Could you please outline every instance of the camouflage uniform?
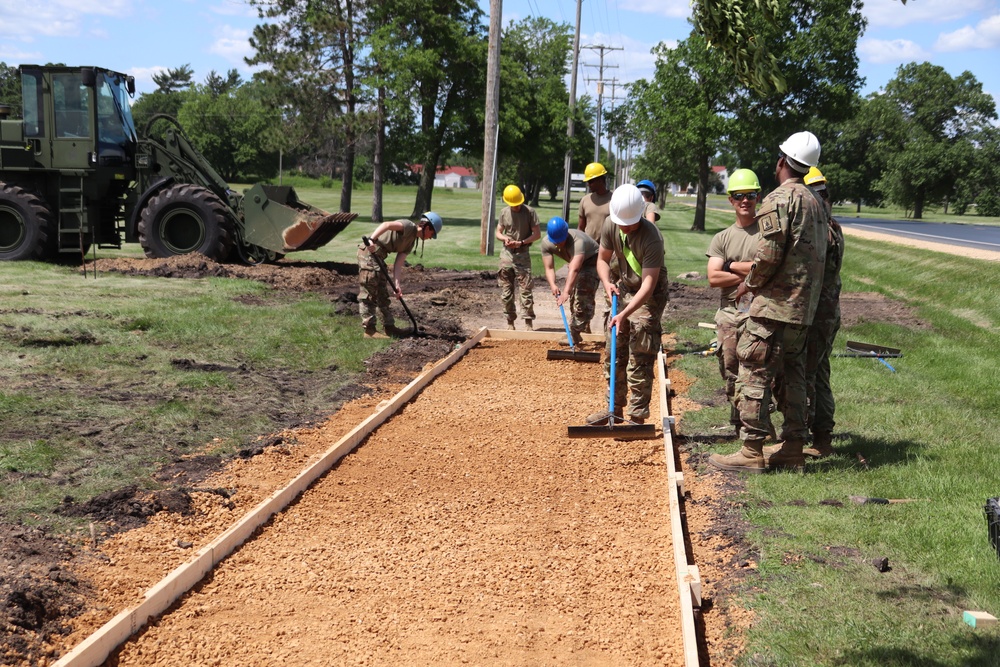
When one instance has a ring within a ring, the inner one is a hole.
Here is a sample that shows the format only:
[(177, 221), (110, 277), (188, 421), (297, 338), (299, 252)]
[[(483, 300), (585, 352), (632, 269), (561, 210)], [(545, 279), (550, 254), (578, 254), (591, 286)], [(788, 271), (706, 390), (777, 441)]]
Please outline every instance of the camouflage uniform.
[[(616, 343), (616, 369), (614, 405), (624, 407), (628, 396), (627, 417), (635, 422), (648, 420), (656, 356), (660, 348), (662, 331), (661, 317), (669, 298), (669, 280), (664, 262), (664, 241), (659, 229), (651, 222), (641, 219), (639, 228), (627, 236), (627, 244), (642, 269), (659, 268), (659, 274), (652, 294), (618, 329)], [(637, 272), (627, 260), (619, 226), (609, 221), (602, 229), (601, 248), (611, 249), (618, 263), (620, 276), (616, 283), (619, 289), (619, 312), (629, 304), (641, 286), (641, 273)], [(605, 354), (604, 375), (610, 386), (610, 354)], [(609, 353), (610, 349), (610, 330), (606, 330)]]
[[(376, 324), (376, 310), (381, 313), (384, 326), (388, 333), (394, 326), (394, 318), (391, 311), (389, 294), (395, 291), (394, 286), (390, 285), (383, 274), (375, 257), (360, 245), (357, 254), (360, 287), (358, 301), (362, 324), (366, 333), (371, 334), (375, 332)], [(407, 254), (413, 250), (418, 234), (417, 224), (405, 219), (400, 221), (403, 225), (403, 232), (392, 231), (381, 235), (379, 239), (373, 240), (378, 249), (376, 253), (384, 262), (390, 253), (400, 253)]]
[[(731, 405), (730, 423), (738, 429), (742, 424), (736, 404), (736, 390), (740, 363), (737, 354), (738, 329), (747, 317), (746, 313), (738, 312), (734, 298), (738, 286), (720, 289), (720, 305), (715, 316), (718, 346), (717, 352), (720, 374), (726, 384), (726, 393)], [(741, 262), (752, 261), (757, 245), (758, 225), (756, 221), (745, 227), (735, 224), (715, 234), (705, 255), (710, 258), (719, 258), (724, 261)]]
[[(582, 198), (578, 208), (578, 218), (585, 220), (585, 233), (600, 245), (601, 240), (601, 232), (610, 212), (611, 190), (603, 194), (589, 193)], [(605, 292), (604, 297), (605, 303), (602, 313), (603, 327), (606, 331), (610, 310), (610, 302)], [(612, 258), (612, 280), (617, 280), (617, 272), (616, 259)], [(589, 333), (589, 328), (585, 331)]]
[(569, 303), (572, 316), (570, 323), (570, 330), (575, 344), (580, 342), (582, 332), (589, 331), (589, 327), (595, 311), (596, 290), (601, 283), (596, 268), (599, 245), (585, 233), (571, 228), (568, 232), (567, 241), (560, 245), (552, 244), (546, 235), (541, 241), (541, 254), (560, 258), (569, 263), (578, 255), (583, 255), (584, 259), (575, 279)]
[(808, 332), (806, 365), (807, 387), (809, 403), (809, 422), (814, 439), (817, 435), (828, 437), (833, 432), (835, 403), (830, 382), (830, 358), (835, 338), (841, 323), (839, 299), (842, 284), (840, 274), (844, 252), (844, 236), (840, 224), (831, 217), (829, 221), (829, 232), (823, 283), (815, 316)]
[[(515, 298), (515, 285), (519, 291), (521, 310), (524, 319), (529, 322), (535, 318), (533, 307), (532, 280), (532, 269), (529, 249), (531, 244), (512, 249), (505, 246), (501, 249), (498, 276), (498, 284), (501, 290), (501, 297), (508, 324), (513, 324), (517, 318)], [(523, 203), (516, 212), (512, 207), (505, 207), (501, 212), (498, 223), (498, 232), (514, 240), (522, 241), (532, 236), (532, 230), (538, 228), (538, 218), (534, 210)]]
[(783, 367), (785, 400), (782, 440), (800, 442), (808, 436), (808, 409), (805, 370), (805, 355), (808, 326), (812, 323), (819, 300), (827, 247), (827, 215), (824, 204), (814, 192), (805, 186), (800, 177), (787, 180), (765, 198), (756, 217), (760, 236), (753, 267), (745, 282), (754, 294), (747, 318), (739, 334), (737, 352), (740, 362), (737, 403), (742, 423), (741, 440), (762, 441), (772, 430), (769, 409), (773, 379)]

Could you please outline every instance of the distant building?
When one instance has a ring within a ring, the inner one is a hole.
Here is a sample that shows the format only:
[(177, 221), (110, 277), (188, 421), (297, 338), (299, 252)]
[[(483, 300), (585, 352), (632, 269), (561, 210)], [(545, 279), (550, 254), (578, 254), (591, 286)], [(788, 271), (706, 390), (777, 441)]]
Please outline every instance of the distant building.
[[(710, 174), (709, 178), (710, 188), (710, 192), (726, 192), (728, 185), (729, 175), (727, 167), (722, 165), (719, 165), (710, 167)], [(671, 194), (675, 196), (692, 196), (697, 194), (697, 182), (689, 182), (684, 185), (672, 182), (668, 184), (668, 189)], [(721, 183), (721, 190), (719, 190), (715, 183)]]
[[(455, 166), (454, 167), (438, 168), (435, 174), (434, 187), (461, 188), (478, 189), (477, 175), (470, 168)], [(419, 164), (408, 165), (413, 174), (418, 175), (422, 172), (423, 165)]]

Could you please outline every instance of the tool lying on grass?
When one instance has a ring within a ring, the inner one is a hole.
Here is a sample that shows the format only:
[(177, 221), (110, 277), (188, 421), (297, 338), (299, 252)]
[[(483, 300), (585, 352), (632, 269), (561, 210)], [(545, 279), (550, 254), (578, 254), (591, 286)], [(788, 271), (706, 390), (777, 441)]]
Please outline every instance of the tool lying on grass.
[(849, 496), (849, 498), (853, 503), (861, 505), (878, 504), (876, 505), (897, 504), (915, 502), (919, 502), (925, 499), (891, 499), (853, 495)]
[(584, 352), (578, 349), (574, 344), (571, 332), (566, 316), (564, 307), (561, 303), (559, 307), (567, 337), (570, 351), (558, 350), (547, 350), (547, 360), (570, 360), (584, 362), (600, 362), (601, 358), (600, 353), (594, 352)]
[[(381, 271), (388, 282), (389, 287), (396, 295), (395, 283), (383, 258), (376, 254), (373, 254), (379, 266)], [(419, 334), (417, 324), (413, 315), (401, 296), (397, 295), (399, 301), (410, 320), (412, 325), (412, 330), (409, 335), (414, 336)], [(369, 238), (363, 235), (362, 240), (366, 247), (370, 246), (374, 242)]]
[[(617, 325), (611, 328), (609, 407), (605, 424), (603, 418), (596, 423), (583, 426), (568, 426), (568, 434), (569, 438), (586, 438), (590, 437), (642, 439), (655, 438), (656, 434), (655, 424), (637, 424), (615, 415), (615, 387), (617, 336)], [(611, 317), (615, 317), (617, 313), (617, 295), (613, 295)]]
[(846, 353), (839, 353), (833, 356), (839, 357), (858, 358), (874, 358), (878, 360), (893, 372), (895, 372), (895, 368), (884, 360), (887, 358), (897, 358), (902, 357), (902, 353), (899, 349), (873, 345), (854, 341), (847, 341), (846, 346)]

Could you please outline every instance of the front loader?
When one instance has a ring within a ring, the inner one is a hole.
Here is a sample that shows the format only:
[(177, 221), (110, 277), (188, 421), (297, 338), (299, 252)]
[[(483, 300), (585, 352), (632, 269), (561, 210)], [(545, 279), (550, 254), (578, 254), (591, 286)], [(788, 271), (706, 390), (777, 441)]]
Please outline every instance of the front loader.
[[(135, 127), (128, 100), (135, 90), (133, 77), (103, 68), (21, 65), (23, 114), (20, 120), (11, 120), (0, 105), (0, 260), (80, 258), (92, 247), (120, 248), (123, 241), (139, 243), (147, 257), (162, 258), (195, 252), (221, 262), (234, 255), (248, 263), (273, 260), (289, 252), (315, 249), (329, 242), (357, 216), (353, 213), (330, 214), (300, 201), (292, 187), (257, 184), (243, 194), (235, 193), (189, 140), (173, 117), (155, 115), (140, 135)], [(150, 131), (161, 122), (167, 127), (158, 137)]]

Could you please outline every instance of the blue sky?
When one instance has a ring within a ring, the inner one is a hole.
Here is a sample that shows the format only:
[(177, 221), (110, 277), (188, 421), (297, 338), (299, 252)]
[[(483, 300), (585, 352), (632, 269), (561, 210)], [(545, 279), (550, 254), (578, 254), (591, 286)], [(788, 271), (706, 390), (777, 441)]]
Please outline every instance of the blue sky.
[[(136, 76), (139, 93), (153, 90), (152, 73), (190, 63), (200, 83), (212, 69), (222, 74), (235, 67), (248, 76), (249, 70), (241, 58), (251, 53), (247, 40), (258, 20), (255, 11), (241, 0), (0, 0), (0, 60), (10, 64), (57, 62), (97, 65), (130, 73)], [(864, 4), (869, 26), (859, 45), (862, 76), (866, 77), (865, 93), (876, 91), (892, 78), (898, 66), (911, 61), (929, 61), (945, 68), (953, 76), (969, 69), (995, 99), (1000, 100), (1000, 0), (909, 0), (905, 6), (897, 0), (870, 0)], [(605, 80), (616, 79), (622, 83), (652, 75), (653, 57), (649, 51), (662, 40), (671, 45), (689, 35), (689, 0), (583, 0), (580, 44), (620, 47), (621, 51), (607, 51)], [(571, 25), (575, 22), (576, 0), (505, 0), (504, 23), (537, 13)], [(577, 93), (595, 95), (598, 72), (599, 52), (591, 49), (582, 50)], [(489, 0), (479, 0), (485, 11)]]

